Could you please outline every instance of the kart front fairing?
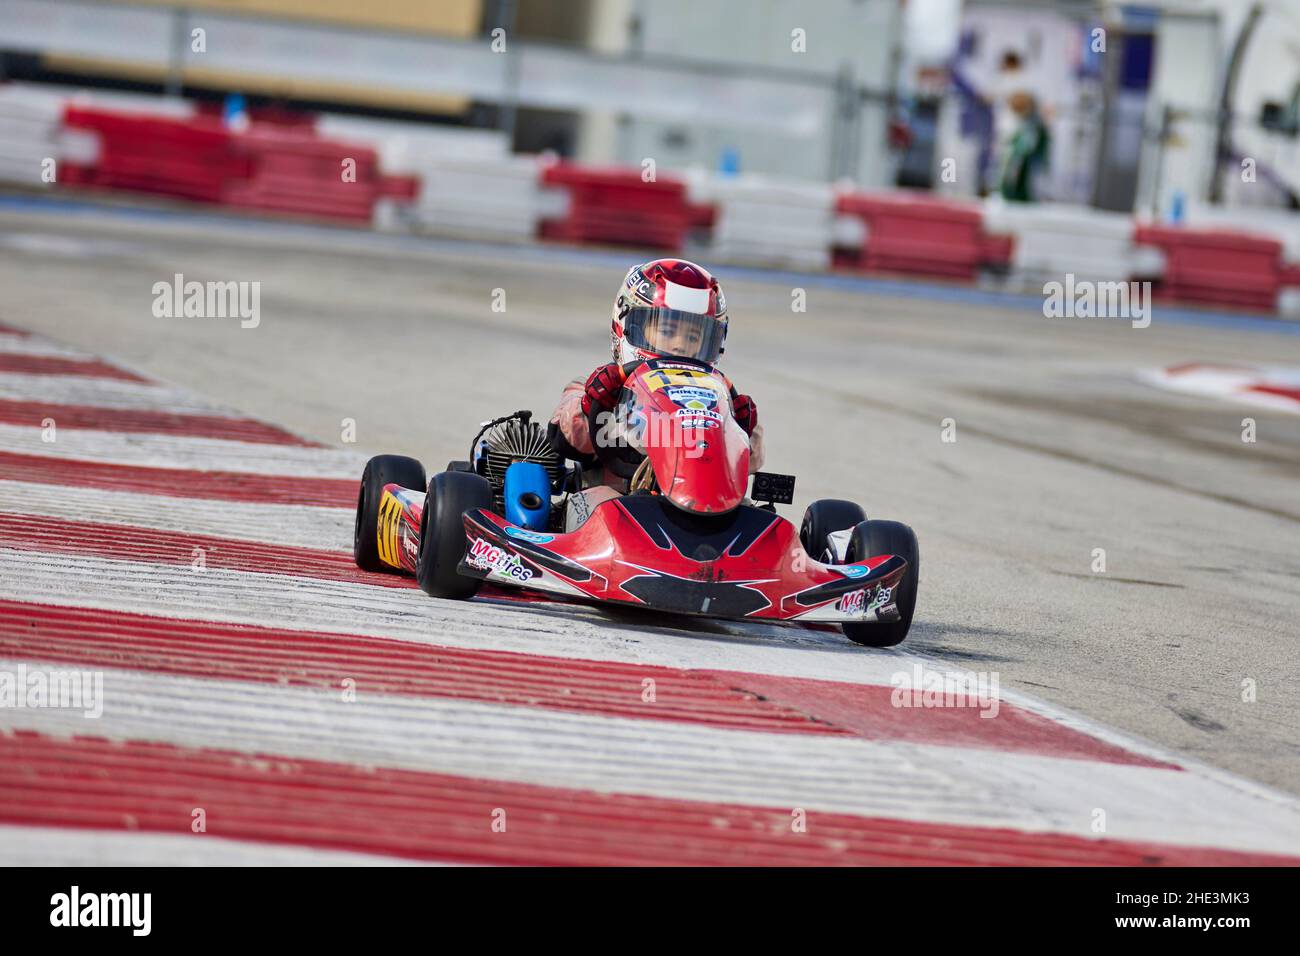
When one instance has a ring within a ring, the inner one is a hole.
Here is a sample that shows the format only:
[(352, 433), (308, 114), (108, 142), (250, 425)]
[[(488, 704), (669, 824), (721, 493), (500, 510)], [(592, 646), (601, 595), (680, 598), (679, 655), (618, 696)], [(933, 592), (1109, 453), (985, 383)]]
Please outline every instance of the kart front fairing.
[(570, 533), (542, 533), (518, 527), (492, 511), (475, 510), (465, 513), (466, 551), (458, 572), (496, 584), (538, 590), (560, 596), (641, 606), (666, 612), (736, 619), (795, 620), (811, 622), (890, 621), (899, 617), (891, 594), (908, 567), (900, 556), (881, 555), (850, 565), (824, 565), (807, 556), (793, 525), (770, 510), (747, 505), (705, 520), (681, 512), (660, 495), (634, 494), (602, 502), (582, 525)]

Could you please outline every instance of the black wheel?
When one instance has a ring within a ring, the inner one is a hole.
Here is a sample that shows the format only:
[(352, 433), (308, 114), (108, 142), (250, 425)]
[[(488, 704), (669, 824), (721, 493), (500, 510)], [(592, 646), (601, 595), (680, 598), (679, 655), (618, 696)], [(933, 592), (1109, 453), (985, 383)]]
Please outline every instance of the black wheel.
[(893, 596), (901, 617), (897, 622), (883, 623), (849, 622), (842, 625), (845, 635), (855, 643), (873, 647), (890, 647), (902, 642), (910, 629), (918, 593), (920, 563), (919, 546), (916, 536), (910, 527), (900, 522), (884, 520), (868, 520), (857, 524), (850, 538), (846, 563), (853, 563), (859, 560), (884, 554), (893, 554), (903, 557), (908, 563), (908, 567)]
[(868, 518), (862, 508), (854, 502), (836, 499), (823, 499), (812, 502), (805, 512), (800, 529), (800, 541), (805, 551), (813, 560), (825, 563), (834, 563), (834, 552), (829, 543), (829, 533), (853, 528)]
[(429, 481), (426, 500), (422, 516), (420, 542), (416, 574), (417, 582), (422, 589), (434, 597), (460, 599), (472, 597), (480, 587), (480, 580), (458, 574), (457, 567), (465, 553), (466, 543), (463, 516), (467, 510), (490, 508), (492, 503), (491, 486), (485, 478), (473, 473), (451, 471), (437, 474)]
[(425, 469), (419, 461), (409, 457), (393, 455), (379, 455), (370, 459), (363, 472), (359, 494), (354, 529), (354, 559), (359, 568), (369, 571), (396, 571), (380, 560), (378, 550), (378, 510), (384, 486), (391, 483), (418, 491), (426, 487)]

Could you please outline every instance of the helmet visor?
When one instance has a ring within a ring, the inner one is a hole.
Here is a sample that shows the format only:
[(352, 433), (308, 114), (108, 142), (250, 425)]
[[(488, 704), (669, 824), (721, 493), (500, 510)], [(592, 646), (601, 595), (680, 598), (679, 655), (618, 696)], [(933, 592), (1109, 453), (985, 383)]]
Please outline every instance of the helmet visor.
[(633, 346), (661, 355), (688, 358), (712, 364), (718, 359), (723, 342), (724, 324), (712, 316), (661, 307), (632, 308), (623, 319), (625, 337)]

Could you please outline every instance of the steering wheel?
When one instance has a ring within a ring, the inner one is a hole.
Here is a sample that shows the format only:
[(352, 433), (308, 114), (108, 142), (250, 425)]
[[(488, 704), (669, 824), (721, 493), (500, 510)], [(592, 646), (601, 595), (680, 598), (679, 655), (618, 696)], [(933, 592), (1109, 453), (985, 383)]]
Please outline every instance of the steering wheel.
[[(596, 440), (601, 431), (600, 416), (607, 414), (616, 414), (593, 402), (587, 416), (588, 428), (595, 456), (600, 463), (618, 476), (630, 481), (645, 455), (629, 445), (604, 445)], [(623, 366), (625, 377), (645, 363), (637, 361)], [(620, 391), (620, 404), (623, 395)]]
[[(587, 418), (590, 435), (595, 455), (600, 463), (622, 478), (630, 480), (645, 457), (643, 453), (626, 444), (601, 447), (596, 441), (596, 437), (600, 430), (597, 420), (599, 416), (605, 409), (593, 403)], [(667, 357), (672, 363), (694, 366), (706, 371), (712, 370), (709, 364), (700, 360), (684, 357)], [(646, 360), (638, 360), (622, 365), (625, 381), (643, 365), (647, 364)], [(620, 400), (624, 397), (620, 391)]]

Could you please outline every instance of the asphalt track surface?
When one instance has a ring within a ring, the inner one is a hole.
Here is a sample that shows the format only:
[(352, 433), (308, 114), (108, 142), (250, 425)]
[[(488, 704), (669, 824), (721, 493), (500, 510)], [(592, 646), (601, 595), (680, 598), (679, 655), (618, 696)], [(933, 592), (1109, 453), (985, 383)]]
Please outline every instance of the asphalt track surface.
[[(1134, 330), (1125, 320), (1045, 319), (1031, 301), (944, 288), (785, 275), (719, 267), (733, 319), (724, 368), (756, 400), (768, 436), (767, 469), (799, 476), (793, 521), (815, 497), (846, 497), (916, 528), (925, 562), (913, 633), (900, 652), (859, 649), (835, 634), (660, 622), (583, 610), (567, 619), (555, 610), (482, 606), (481, 625), (528, 653), (545, 654), (552, 629), (559, 657), (584, 658), (582, 640), (614, 641), (639, 661), (829, 678), (871, 672), (882, 683), (917, 659), (938, 667), (996, 673), (1002, 688), (1116, 731), (1113, 739), (1268, 785), (1300, 794), (1300, 416), (1158, 391), (1138, 381), (1137, 371), (1192, 361), (1300, 366), (1295, 327), (1155, 311), (1150, 328)], [(564, 383), (608, 358), (608, 307), (631, 253), (482, 245), (155, 212), (48, 206), (23, 201), (0, 207), (0, 322), (53, 340), (328, 446), (330, 475), (378, 451), (415, 455), (432, 470), (463, 454), (477, 422), (520, 408), (549, 411)], [(235, 319), (158, 319), (151, 313), (152, 285), (180, 273), (187, 279), (261, 281), (261, 324), (244, 330)], [(1215, 820), (1251, 812), (1229, 802), (1204, 808), (1195, 842), (1264, 851), (1266, 841), (1208, 839)], [(51, 599), (58, 586), (34, 573), (7, 598)], [(278, 493), (292, 495), (295, 460), (291, 454), (270, 467)], [(118, 449), (106, 438), (86, 454), (135, 461), (139, 443)], [(367, 633), (366, 606), (323, 608)], [(1256, 420), (1257, 442), (1241, 441), (1244, 417)], [(807, 312), (791, 311), (794, 288), (805, 289)], [(345, 419), (355, 420), (355, 444), (340, 443)], [(349, 541), (284, 542), (343, 550)], [(1098, 548), (1105, 550), (1105, 572), (1093, 571)], [(946, 418), (955, 423), (956, 441), (944, 441)], [(107, 572), (87, 565), (80, 581)], [(705, 788), (691, 797), (727, 800)], [(457, 608), (457, 627), (475, 625)]]

